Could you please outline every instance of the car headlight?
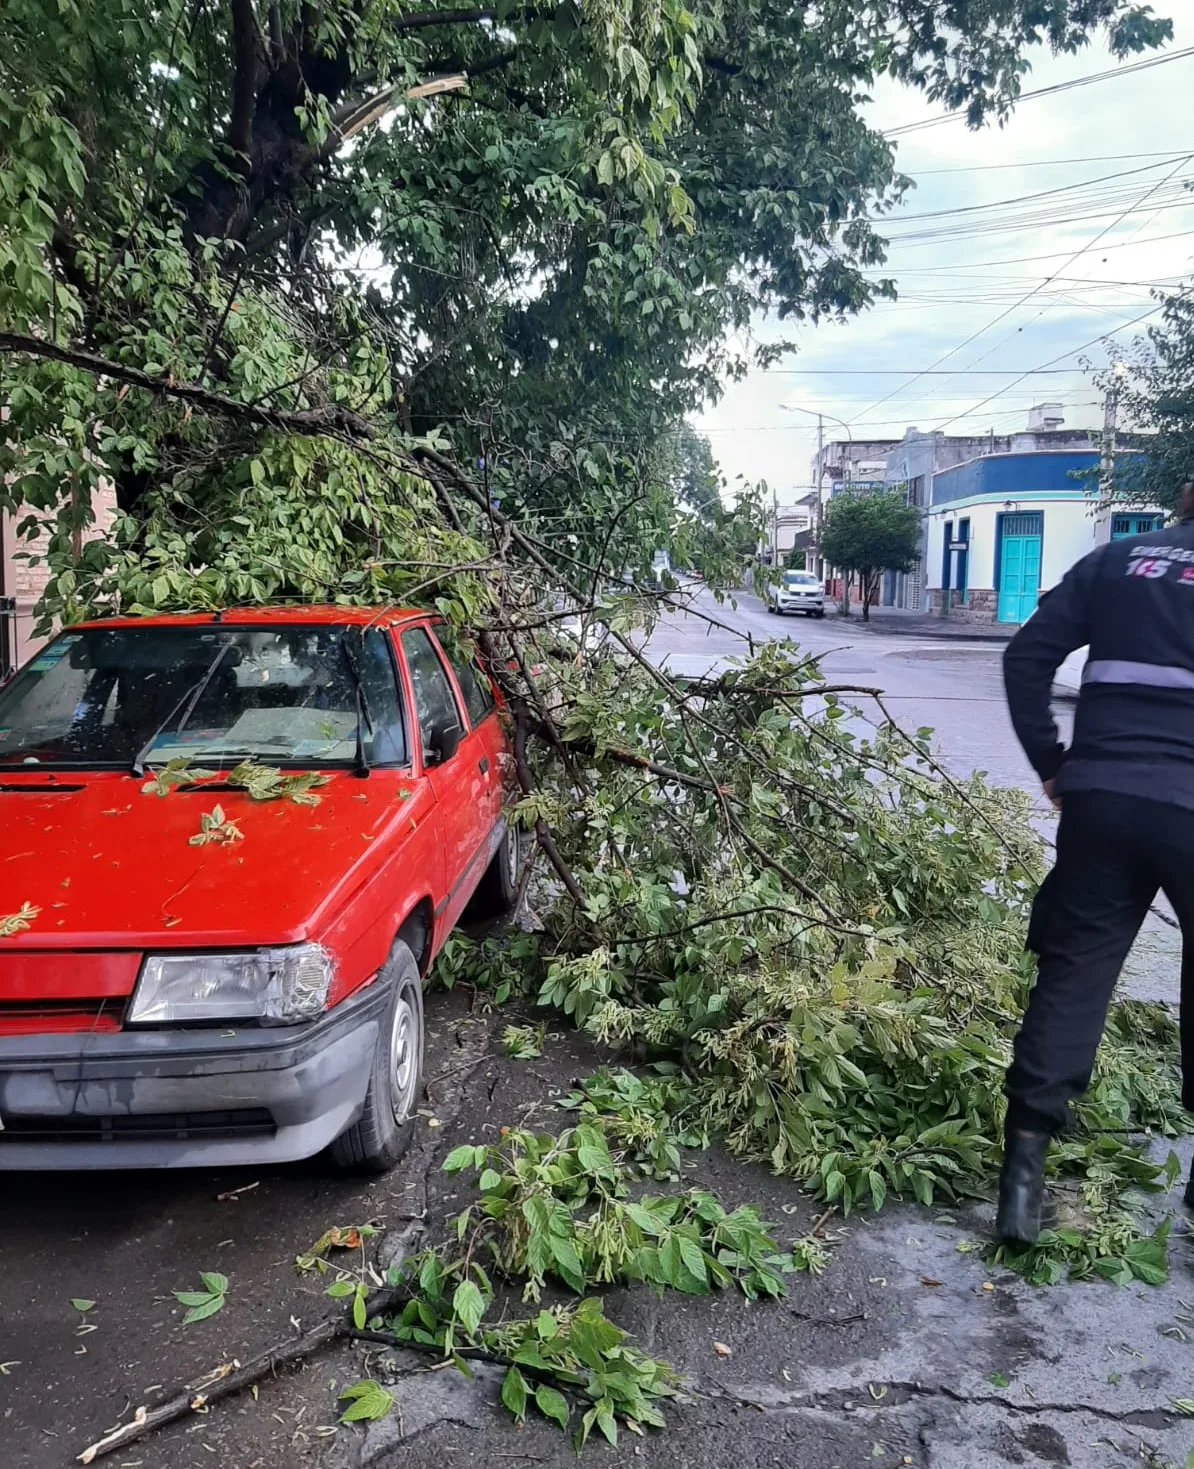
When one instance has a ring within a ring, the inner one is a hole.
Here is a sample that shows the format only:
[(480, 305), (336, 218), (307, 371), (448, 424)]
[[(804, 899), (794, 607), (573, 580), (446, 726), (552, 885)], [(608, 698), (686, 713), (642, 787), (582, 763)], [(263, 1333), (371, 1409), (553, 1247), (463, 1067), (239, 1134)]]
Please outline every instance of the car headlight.
[(170, 1024), (211, 1021), (252, 1020), (268, 1024), (288, 1024), (315, 1017), (324, 1010), (333, 971), (332, 959), (320, 946), (309, 944), (241, 953), (209, 954), (187, 953), (148, 955), (144, 962), (127, 1018), (129, 1024)]

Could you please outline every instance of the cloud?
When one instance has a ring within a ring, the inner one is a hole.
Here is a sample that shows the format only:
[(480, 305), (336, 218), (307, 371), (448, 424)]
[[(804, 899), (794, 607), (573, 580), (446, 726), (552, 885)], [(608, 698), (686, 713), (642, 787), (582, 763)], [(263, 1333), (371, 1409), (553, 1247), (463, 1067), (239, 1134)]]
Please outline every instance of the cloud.
[[(799, 350), (768, 372), (754, 372), (699, 418), (728, 477), (767, 481), (782, 497), (807, 485), (819, 411), (826, 415), (826, 439), (845, 436), (835, 420), (851, 422), (855, 437), (900, 437), (908, 426), (974, 433), (1018, 427), (1034, 401), (1061, 401), (1071, 426), (1093, 426), (1102, 420), (1095, 389), (1072, 357), (1057, 365), (1065, 368), (1009, 386), (1016, 373), (1060, 357), (1150, 309), (1150, 284), (1170, 284), (1192, 271), (1194, 196), (1182, 192), (1179, 181), (1194, 174), (1194, 160), (1181, 163), (1171, 119), (1187, 117), (1194, 57), (1021, 103), (1006, 125), (973, 133), (957, 120), (898, 137), (898, 164), (918, 185), (879, 228), (892, 241), (883, 274), (896, 279), (900, 296), (845, 323), (813, 327), (757, 321), (754, 334), (761, 340), (796, 339)], [(1073, 56), (1038, 55), (1023, 85), (1027, 91), (1106, 71), (1116, 65), (1100, 45)], [(887, 129), (942, 114), (919, 94), (884, 79), (867, 109), (876, 126)], [(1194, 5), (1175, 15), (1174, 51), (1194, 43)], [(901, 379), (941, 360), (937, 373), (914, 382)], [(1036, 200), (1023, 197), (1078, 184), (1086, 186)], [(972, 413), (967, 411), (996, 392), (996, 399)], [(1098, 362), (1106, 357), (1098, 347), (1086, 354)], [(966, 208), (972, 213), (918, 217)], [(1143, 326), (1116, 339), (1128, 343)]]

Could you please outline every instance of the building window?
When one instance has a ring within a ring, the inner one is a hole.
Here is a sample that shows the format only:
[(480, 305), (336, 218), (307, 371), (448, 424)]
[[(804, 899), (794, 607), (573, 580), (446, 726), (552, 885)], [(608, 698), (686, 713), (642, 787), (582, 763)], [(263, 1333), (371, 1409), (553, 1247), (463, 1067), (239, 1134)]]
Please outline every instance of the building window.
[(1150, 533), (1160, 529), (1163, 524), (1163, 516), (1156, 514), (1140, 515), (1123, 514), (1112, 517), (1111, 540), (1117, 540)]

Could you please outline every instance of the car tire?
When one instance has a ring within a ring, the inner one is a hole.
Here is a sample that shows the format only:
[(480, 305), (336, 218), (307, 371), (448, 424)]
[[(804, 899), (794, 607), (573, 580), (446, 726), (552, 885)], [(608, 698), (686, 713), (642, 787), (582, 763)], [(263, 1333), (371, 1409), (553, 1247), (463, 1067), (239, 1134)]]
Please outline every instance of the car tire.
[(422, 978), (410, 947), (398, 940), (376, 982), (389, 990), (375, 1052), (367, 1091), (360, 1117), (331, 1145), (330, 1154), (335, 1166), (341, 1173), (375, 1175), (387, 1172), (404, 1156), (411, 1142), (422, 1088), (424, 1037)]
[(824, 618), (826, 614), (824, 609), (820, 609), (813, 615), (819, 620)]
[(508, 823), (500, 844), (481, 879), (466, 909), (465, 920), (494, 920), (511, 916), (515, 908), (521, 865), (521, 846), (517, 830)]
[(776, 606), (772, 602), (768, 601), (766, 611), (773, 616), (777, 610)]

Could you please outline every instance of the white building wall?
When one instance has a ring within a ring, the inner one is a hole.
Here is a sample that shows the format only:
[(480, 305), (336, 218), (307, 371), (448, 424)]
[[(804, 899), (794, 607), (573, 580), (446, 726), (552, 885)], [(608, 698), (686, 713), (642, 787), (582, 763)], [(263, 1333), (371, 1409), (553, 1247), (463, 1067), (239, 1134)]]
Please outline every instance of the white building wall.
[[(927, 585), (930, 590), (941, 590), (945, 526), (952, 522), (956, 539), (960, 520), (969, 519), (970, 529), (967, 582), (969, 590), (997, 590), (997, 547), (1000, 515), (1011, 512), (1003, 500), (960, 500), (931, 508), (928, 514)], [(1073, 564), (1096, 547), (1097, 524), (1094, 503), (1090, 497), (1051, 495), (1014, 501), (1015, 513), (1041, 513), (1043, 526), (1042, 545), (1041, 592), (1048, 590), (1057, 584)]]

